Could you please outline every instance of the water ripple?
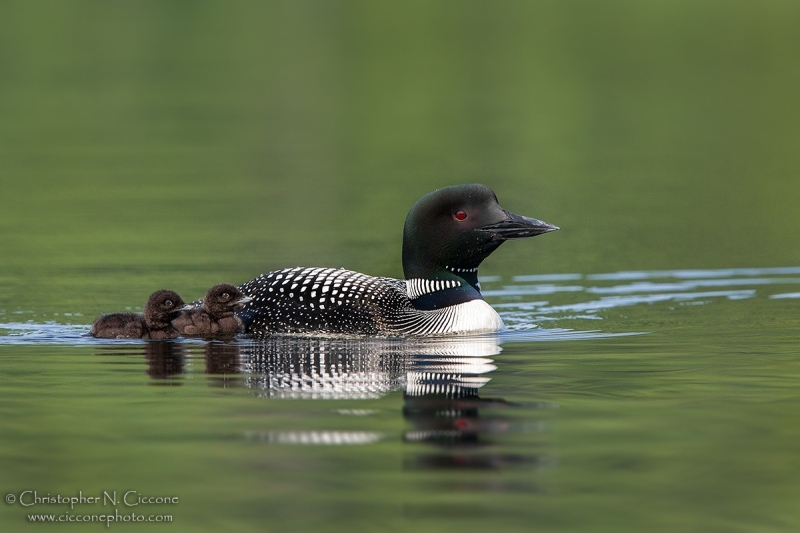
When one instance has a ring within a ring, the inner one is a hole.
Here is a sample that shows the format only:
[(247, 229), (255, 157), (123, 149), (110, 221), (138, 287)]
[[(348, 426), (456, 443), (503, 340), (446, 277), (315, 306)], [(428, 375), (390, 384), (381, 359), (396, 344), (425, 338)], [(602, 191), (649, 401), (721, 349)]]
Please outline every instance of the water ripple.
[(707, 279), (670, 283), (660, 283), (642, 282), (610, 287), (591, 287), (586, 289), (587, 292), (598, 294), (614, 294), (636, 292), (671, 291), (683, 291), (706, 287), (721, 287), (744, 286), (779, 284), (796, 284), (800, 283), (800, 278), (740, 278), (738, 279)]
[[(583, 275), (577, 274), (563, 274), (515, 276), (511, 280), (517, 283), (496, 288), (488, 283), (483, 295), (501, 300), (491, 304), (497, 309), (510, 331), (530, 331), (547, 322), (580, 319), (602, 320), (598, 312), (646, 304), (679, 302), (683, 305), (704, 305), (717, 299), (744, 300), (758, 297), (760, 291), (771, 292), (770, 287), (799, 285), (799, 277), (775, 277), (800, 273), (800, 267), (775, 267), (771, 268), (745, 268), (705, 270), (626, 271), (613, 273)], [(800, 292), (781, 292), (767, 296), (772, 300), (800, 298)], [(534, 300), (529, 297), (551, 295), (557, 302)], [(532, 281), (544, 282), (539, 284), (521, 283)], [(594, 299), (588, 295), (600, 295)]]
[(653, 271), (625, 271), (613, 273), (587, 275), (588, 280), (604, 280), (619, 281), (664, 278), (692, 279), (743, 276), (751, 276), (749, 277), (776, 275), (789, 275), (800, 274), (800, 266), (793, 267), (753, 268), (718, 269), (714, 270), (675, 270)]

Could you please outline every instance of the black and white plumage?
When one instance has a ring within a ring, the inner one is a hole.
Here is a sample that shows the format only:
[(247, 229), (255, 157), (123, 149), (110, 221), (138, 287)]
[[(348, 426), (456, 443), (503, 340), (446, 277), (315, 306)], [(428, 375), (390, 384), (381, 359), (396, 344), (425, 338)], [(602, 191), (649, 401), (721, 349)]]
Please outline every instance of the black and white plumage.
[(452, 280), (426, 279), (411, 279), (405, 281), (407, 295), (409, 299), (414, 300), (424, 295), (430, 294), (441, 291), (458, 288), (462, 285), (461, 281)]
[[(265, 274), (240, 286), (241, 290), (251, 298), (251, 302), (238, 314), (249, 333), (376, 335), (385, 336), (412, 336), (499, 330), (502, 325), (499, 316), (481, 299), (433, 310), (422, 311), (415, 308), (407, 291), (406, 282), (389, 278), (374, 277), (343, 269), (297, 267)], [(450, 280), (425, 281), (418, 286), (429, 288), (427, 292), (413, 284), (418, 295), (434, 293), (433, 287), (454, 288), (458, 282)]]
[(274, 334), (333, 335), (417, 336), (494, 332), (502, 328), (503, 323), (499, 316), (482, 298), (477, 276), (478, 265), (506, 240), (537, 235), (558, 229), (548, 223), (510, 213), (500, 207), (493, 191), (484, 185), (473, 184), (447, 187), (424, 196), (410, 210), (404, 227), (403, 264), (406, 280), (376, 277), (342, 269), (296, 267), (264, 274), (238, 287), (252, 300), (238, 314), (246, 332), (257, 336)]

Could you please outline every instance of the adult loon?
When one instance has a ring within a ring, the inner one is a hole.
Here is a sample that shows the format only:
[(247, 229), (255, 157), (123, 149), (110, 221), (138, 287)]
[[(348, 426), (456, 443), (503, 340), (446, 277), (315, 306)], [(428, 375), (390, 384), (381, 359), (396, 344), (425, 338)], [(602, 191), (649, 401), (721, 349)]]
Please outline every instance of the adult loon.
[(97, 338), (130, 338), (153, 339), (171, 339), (179, 336), (179, 331), (172, 326), (170, 321), (180, 314), (185, 303), (176, 292), (168, 290), (160, 290), (151, 294), (145, 305), (143, 314), (135, 313), (117, 313), (101, 315), (92, 323), (90, 335)]
[(235, 311), (242, 308), (250, 299), (243, 294), (237, 287), (229, 284), (219, 284), (210, 288), (203, 302), (203, 306), (199, 308), (190, 303), (182, 308), (182, 313), (171, 321), (173, 327), (179, 331), (181, 335), (189, 337), (209, 337), (232, 336), (238, 332), (242, 325), (241, 320), (235, 316)]
[(264, 274), (238, 287), (252, 300), (238, 313), (245, 332), (256, 336), (276, 334), (325, 335), (422, 336), (494, 332), (504, 327), (501, 318), (482, 298), (477, 273), (480, 263), (506, 240), (534, 236), (560, 229), (546, 222), (510, 213), (499, 206), (495, 193), (488, 187), (480, 184), (465, 184), (442, 188), (424, 196), (413, 205), (405, 221), (402, 252), (405, 280), (370, 276), (342, 269), (297, 267)]

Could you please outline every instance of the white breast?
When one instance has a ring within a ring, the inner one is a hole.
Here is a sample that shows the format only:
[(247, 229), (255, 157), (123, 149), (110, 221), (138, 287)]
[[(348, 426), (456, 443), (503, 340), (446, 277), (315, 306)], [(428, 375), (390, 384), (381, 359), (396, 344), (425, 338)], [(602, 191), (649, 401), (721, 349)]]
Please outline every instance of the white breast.
[(493, 308), (480, 298), (468, 302), (433, 310), (417, 310), (410, 306), (392, 318), (388, 331), (401, 335), (417, 336), (463, 334), (488, 333), (495, 332), (503, 328), (503, 321)]
[(495, 332), (503, 328), (504, 324), (501, 318), (495, 310), (483, 300), (479, 299), (452, 306), (449, 310), (452, 314), (452, 322), (446, 333), (480, 333)]

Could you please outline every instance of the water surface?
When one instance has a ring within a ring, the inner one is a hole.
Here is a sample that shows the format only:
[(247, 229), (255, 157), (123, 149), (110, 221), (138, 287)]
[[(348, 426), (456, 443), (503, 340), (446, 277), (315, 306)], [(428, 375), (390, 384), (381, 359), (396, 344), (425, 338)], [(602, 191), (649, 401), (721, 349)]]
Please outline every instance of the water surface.
[[(375, 530), (402, 526), (428, 530), (531, 530), (603, 530), (671, 527), (687, 530), (789, 530), (797, 524), (797, 419), (800, 403), (795, 387), (800, 369), (796, 348), (798, 289), (800, 268), (642, 272), (584, 275), (574, 274), (483, 279), (485, 292), (509, 326), (497, 335), (435, 339), (310, 339), (281, 337), (265, 340), (145, 342), (86, 338), (88, 326), (28, 321), (2, 325), (4, 478), (11, 491), (32, 487), (58, 494), (127, 490), (180, 496), (180, 507), (158, 507), (158, 512), (172, 514), (177, 528), (254, 528), (266, 522), (275, 531), (299, 528)], [(16, 505), (3, 510), (10, 524), (24, 522), (26, 511)]]

